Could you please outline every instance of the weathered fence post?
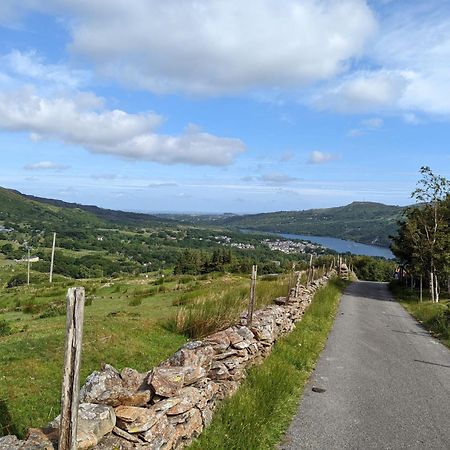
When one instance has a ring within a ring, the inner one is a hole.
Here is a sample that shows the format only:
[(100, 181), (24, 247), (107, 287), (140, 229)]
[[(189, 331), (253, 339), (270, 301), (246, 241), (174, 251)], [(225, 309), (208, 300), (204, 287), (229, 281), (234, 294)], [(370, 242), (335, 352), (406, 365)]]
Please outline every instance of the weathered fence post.
[(313, 254), (311, 254), (310, 257), (308, 273), (307, 280), (307, 286), (312, 280), (312, 274), (313, 258)]
[(249, 306), (247, 316), (247, 326), (251, 326), (252, 323), (254, 307), (256, 291), (257, 269), (257, 265), (253, 265), (252, 267), (251, 284), (250, 293)]
[(77, 426), (79, 399), (79, 378), (81, 358), (85, 294), (84, 288), (69, 288), (67, 294), (67, 309), (66, 328), (65, 357), (61, 401), (61, 411), (59, 443), (58, 450), (76, 450)]

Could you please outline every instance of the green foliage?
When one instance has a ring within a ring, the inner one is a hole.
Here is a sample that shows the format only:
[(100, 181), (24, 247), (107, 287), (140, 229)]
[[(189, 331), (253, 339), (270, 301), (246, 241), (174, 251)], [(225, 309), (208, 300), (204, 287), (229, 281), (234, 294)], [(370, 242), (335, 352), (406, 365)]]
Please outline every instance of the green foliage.
[(397, 264), (393, 261), (380, 258), (365, 256), (349, 256), (349, 261), (356, 275), (359, 280), (378, 281), (387, 282), (392, 280)]
[(434, 174), (429, 167), (422, 167), (420, 171), (423, 177), (419, 180), (417, 189), (411, 194), (419, 204), (414, 208), (410, 208), (406, 210), (402, 220), (399, 224), (399, 233), (393, 240), (392, 250), (405, 268), (408, 274), (416, 277), (420, 276), (427, 283), (433, 279), (438, 281), (432, 290), (432, 295), (439, 290), (439, 283), (445, 282), (450, 274), (450, 182), (443, 177)]
[(213, 419), (212, 423), (189, 448), (193, 450), (224, 450), (228, 449), (241, 450), (268, 450), (276, 447), (295, 413), (300, 396), (318, 357), (325, 344), (328, 333), (333, 323), (343, 283), (336, 280), (317, 292), (311, 305), (293, 332), (276, 343), (271, 354), (261, 365), (250, 369), (248, 376), (235, 395), (224, 401)]

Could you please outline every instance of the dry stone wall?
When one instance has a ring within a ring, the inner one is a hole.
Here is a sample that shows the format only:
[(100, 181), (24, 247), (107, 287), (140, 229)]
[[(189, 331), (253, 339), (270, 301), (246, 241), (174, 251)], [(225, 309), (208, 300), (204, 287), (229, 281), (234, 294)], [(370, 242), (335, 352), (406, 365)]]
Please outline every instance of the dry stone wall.
[[(262, 361), (271, 351), (276, 340), (293, 330), (296, 322), (300, 320), (312, 300), (315, 291), (327, 282), (330, 277), (326, 276), (313, 282), (306, 288), (299, 284), (292, 290), (289, 298), (277, 298), (274, 304), (255, 312), (251, 326), (246, 326), (246, 315), (242, 316), (240, 324), (215, 333), (200, 341), (189, 342), (178, 350), (173, 356), (148, 372), (140, 373), (130, 367), (119, 371), (109, 365), (104, 365), (101, 370), (93, 373), (88, 377), (80, 393), (79, 423), (77, 435), (78, 449), (114, 450), (167, 450), (184, 448), (210, 424), (215, 409), (220, 401), (234, 393), (245, 376), (249, 367)], [(30, 429), (26, 441), (20, 441), (14, 436), (0, 437), (0, 450), (53, 450), (57, 448), (59, 416), (46, 429)]]

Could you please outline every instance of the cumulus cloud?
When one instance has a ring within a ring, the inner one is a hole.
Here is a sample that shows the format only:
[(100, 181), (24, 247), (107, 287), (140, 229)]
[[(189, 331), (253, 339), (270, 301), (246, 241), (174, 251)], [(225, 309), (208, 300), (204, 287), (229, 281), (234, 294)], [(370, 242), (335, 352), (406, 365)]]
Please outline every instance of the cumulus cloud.
[(308, 161), (309, 164), (322, 164), (335, 160), (339, 159), (339, 155), (331, 153), (328, 153), (316, 150), (310, 153)]
[(154, 161), (165, 164), (185, 163), (185, 164), (222, 166), (230, 164), (238, 154), (245, 150), (244, 144), (240, 139), (218, 137), (203, 131), (192, 125), (188, 126), (180, 136), (165, 135), (156, 132), (162, 121), (162, 117), (152, 112), (132, 114), (119, 110), (110, 110), (92, 107), (101, 105), (93, 94), (70, 97), (63, 96), (47, 98), (39, 95), (30, 87), (17, 91), (0, 93), (0, 129), (21, 132), (31, 132), (34, 139), (56, 139), (66, 143), (81, 146), (92, 152), (113, 155), (131, 159)]
[(59, 171), (61, 170), (65, 170), (69, 168), (69, 166), (61, 164), (51, 161), (40, 161), (42, 162), (33, 163), (25, 165), (24, 168), (27, 170), (37, 170), (35, 171), (44, 170), (55, 170)]
[[(156, 92), (184, 92), (198, 94), (216, 94), (268, 87), (297, 87), (303, 84), (332, 77), (342, 71), (353, 57), (360, 55), (366, 42), (376, 30), (376, 19), (364, 0), (285, 0), (281, 2), (274, 0), (166, 0), (135, 0), (131, 2), (124, 0), (23, 0), (29, 8), (70, 16), (71, 51), (93, 62), (100, 73), (118, 79), (126, 84)], [(11, 4), (15, 3), (10, 0), (1, 0)]]

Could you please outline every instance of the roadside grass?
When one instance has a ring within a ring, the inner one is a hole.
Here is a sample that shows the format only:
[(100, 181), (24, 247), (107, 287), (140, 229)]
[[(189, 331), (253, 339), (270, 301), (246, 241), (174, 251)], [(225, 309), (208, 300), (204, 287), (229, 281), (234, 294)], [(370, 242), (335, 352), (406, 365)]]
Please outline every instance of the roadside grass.
[(294, 331), (276, 343), (272, 353), (261, 365), (251, 368), (246, 379), (235, 395), (224, 401), (215, 414), (212, 424), (188, 449), (193, 450), (251, 450), (273, 449), (281, 440), (291, 421), (306, 383), (326, 342), (328, 334), (334, 321), (341, 293), (346, 283), (336, 278), (317, 292), (312, 303), (305, 314), (302, 321), (298, 323)]
[(450, 348), (450, 300), (444, 295), (439, 303), (431, 303), (429, 295), (424, 288), (424, 301), (420, 303), (419, 292), (416, 288), (412, 290), (396, 280), (390, 283), (390, 289), (397, 301), (428, 330), (432, 332), (434, 336), (441, 340), (443, 344)]
[[(81, 378), (82, 382), (93, 370), (98, 370), (102, 362), (110, 363), (118, 369), (132, 367), (140, 371), (147, 371), (175, 352), (187, 340), (186, 336), (160, 326), (178, 311), (180, 298), (189, 293), (194, 299), (197, 295), (212, 296), (216, 290), (232, 290), (241, 284), (243, 277), (225, 275), (208, 277), (186, 278), (172, 277), (155, 287), (154, 280), (133, 277), (116, 280), (63, 280), (50, 286), (46, 283), (29, 287), (25, 286), (12, 289), (0, 288), (0, 432), (0, 436), (13, 432), (23, 436), (28, 427), (44, 426), (59, 413), (65, 332), (65, 316), (60, 314), (60, 307), (64, 310), (66, 285), (85, 285), (89, 305), (85, 309)], [(26, 312), (29, 304), (37, 308)]]
[[(214, 332), (225, 328), (239, 321), (241, 314), (248, 309), (249, 293), (249, 280), (243, 277), (240, 282), (224, 289), (217, 289), (212, 293), (194, 296), (194, 292), (185, 294), (180, 300), (182, 306), (179, 311), (175, 314), (165, 323), (165, 327), (170, 330), (194, 339), (203, 337)], [(279, 276), (274, 278), (265, 277), (257, 281), (255, 304), (255, 309), (261, 308), (273, 302), (275, 298), (288, 295), (289, 276)]]

